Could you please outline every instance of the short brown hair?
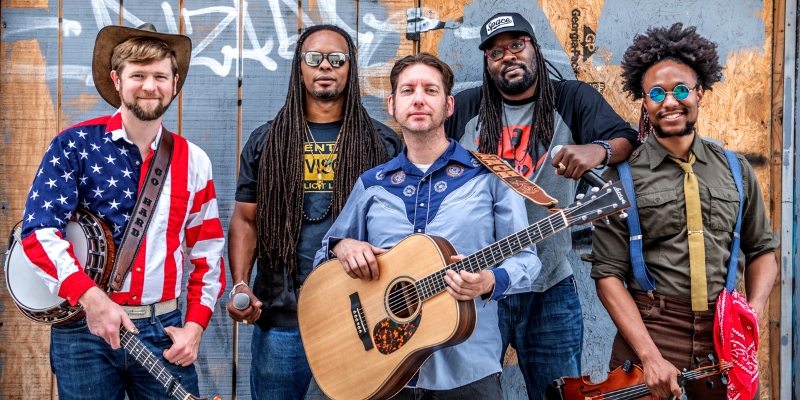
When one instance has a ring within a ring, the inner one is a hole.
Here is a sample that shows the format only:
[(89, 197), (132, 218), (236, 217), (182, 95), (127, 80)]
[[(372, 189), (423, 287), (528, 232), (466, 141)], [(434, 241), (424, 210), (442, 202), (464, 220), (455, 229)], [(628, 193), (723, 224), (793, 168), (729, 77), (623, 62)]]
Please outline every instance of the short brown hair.
[(443, 84), (446, 96), (450, 96), (454, 83), (454, 75), (449, 65), (445, 63), (430, 53), (422, 52), (415, 55), (409, 55), (395, 62), (390, 74), (391, 92), (393, 95), (395, 94), (400, 73), (406, 68), (418, 64), (423, 64), (437, 69), (441, 74)]
[(128, 62), (136, 64), (146, 64), (151, 62), (170, 58), (173, 76), (177, 73), (178, 69), (176, 57), (174, 50), (161, 40), (148, 37), (133, 37), (121, 43), (114, 48), (111, 59), (111, 69), (119, 73)]

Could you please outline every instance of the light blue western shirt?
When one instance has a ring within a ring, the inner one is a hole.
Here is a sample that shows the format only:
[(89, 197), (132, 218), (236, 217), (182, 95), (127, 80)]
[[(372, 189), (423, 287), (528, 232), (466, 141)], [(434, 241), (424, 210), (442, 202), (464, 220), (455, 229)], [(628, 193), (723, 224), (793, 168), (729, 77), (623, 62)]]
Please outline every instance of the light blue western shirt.
[[(323, 239), (323, 247), (316, 253), (315, 266), (326, 260), (331, 247), (342, 238), (350, 238), (368, 242), (374, 246), (389, 249), (409, 235), (419, 233), (442, 237), (450, 241), (459, 254), (469, 255), (527, 227), (527, 214), (523, 199), (456, 142), (451, 140), (450, 146), (424, 173), (407, 159), (404, 151), (391, 161), (365, 172), (356, 183), (344, 208)], [(501, 371), (501, 339), (498, 326), (497, 303), (476, 298), (477, 314), (477, 325), (471, 337), (461, 344), (436, 351), (421, 367), (416, 387), (434, 390), (447, 390), (465, 385)], [(490, 269), (494, 274), (496, 284), (490, 299), (497, 300), (509, 294), (527, 292), (542, 266), (532, 246)], [(450, 295), (445, 292), (437, 295)]]

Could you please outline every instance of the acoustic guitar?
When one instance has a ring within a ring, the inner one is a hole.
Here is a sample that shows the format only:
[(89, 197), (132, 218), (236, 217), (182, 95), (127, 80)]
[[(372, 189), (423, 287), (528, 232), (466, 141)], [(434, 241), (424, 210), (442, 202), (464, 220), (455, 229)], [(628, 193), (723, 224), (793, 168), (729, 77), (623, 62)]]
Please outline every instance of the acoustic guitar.
[(298, 301), (298, 320), (302, 340), (311, 369), (320, 388), (332, 399), (380, 399), (392, 397), (401, 390), (431, 354), (437, 350), (463, 342), (471, 335), (476, 323), (475, 301), (458, 301), (446, 293), (445, 275), (447, 270), (477, 272), (496, 265), (541, 240), (573, 225), (587, 223), (622, 211), (630, 206), (622, 183), (618, 182), (595, 192), (564, 209), (457, 262), (451, 262), (451, 256), (458, 253), (445, 238), (418, 234), (408, 236), (387, 252), (376, 257), (381, 273), (378, 281), (353, 280), (344, 272), (340, 262), (334, 259), (323, 263), (308, 276), (301, 290)]

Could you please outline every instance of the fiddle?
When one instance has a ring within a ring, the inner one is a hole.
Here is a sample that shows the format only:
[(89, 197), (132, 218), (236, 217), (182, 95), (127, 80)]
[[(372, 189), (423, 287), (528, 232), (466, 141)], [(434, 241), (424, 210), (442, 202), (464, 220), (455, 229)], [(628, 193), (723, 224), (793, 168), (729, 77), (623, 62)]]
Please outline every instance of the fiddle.
[[(549, 385), (544, 396), (544, 400), (604, 400), (608, 399), (619, 400), (660, 400), (652, 395), (644, 383), (644, 374), (641, 365), (633, 365), (630, 361), (626, 361), (623, 365), (610, 372), (605, 380), (599, 383), (593, 383), (589, 376), (573, 377), (564, 377), (557, 379)], [(682, 387), (686, 382), (721, 374), (723, 375), (723, 383), (727, 383), (727, 371), (733, 368), (733, 363), (723, 361), (717, 364), (680, 373), (678, 377), (678, 383)]]

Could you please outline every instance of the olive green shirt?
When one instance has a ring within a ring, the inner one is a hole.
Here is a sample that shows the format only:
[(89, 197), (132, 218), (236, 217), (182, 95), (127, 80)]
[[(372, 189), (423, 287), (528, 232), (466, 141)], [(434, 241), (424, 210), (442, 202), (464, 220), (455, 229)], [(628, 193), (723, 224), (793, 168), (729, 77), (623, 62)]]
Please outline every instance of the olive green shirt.
[[(689, 257), (684, 190), (684, 173), (679, 165), (667, 157), (670, 153), (657, 141), (654, 135), (650, 135), (646, 142), (631, 154), (629, 162), (635, 188), (643, 238), (643, 257), (656, 282), (656, 293), (691, 302)], [(714, 302), (724, 287), (733, 232), (739, 205), (738, 193), (724, 154), (719, 146), (696, 137), (691, 148), (697, 160), (692, 167), (699, 184), (703, 223), (707, 281), (709, 302)], [(741, 246), (737, 274), (737, 286), (741, 283), (745, 265), (758, 256), (775, 250), (779, 243), (778, 238), (772, 233), (759, 185), (752, 168), (742, 155), (738, 155), (742, 168), (745, 203), (741, 231)], [(593, 264), (591, 278), (596, 279), (614, 276), (627, 283), (629, 288), (640, 289), (633, 276), (629, 250), (629, 233), (626, 221), (613, 215), (609, 224), (596, 223), (593, 235), (592, 253), (587, 257)], [(619, 180), (618, 172), (614, 166), (604, 173), (604, 179)]]

